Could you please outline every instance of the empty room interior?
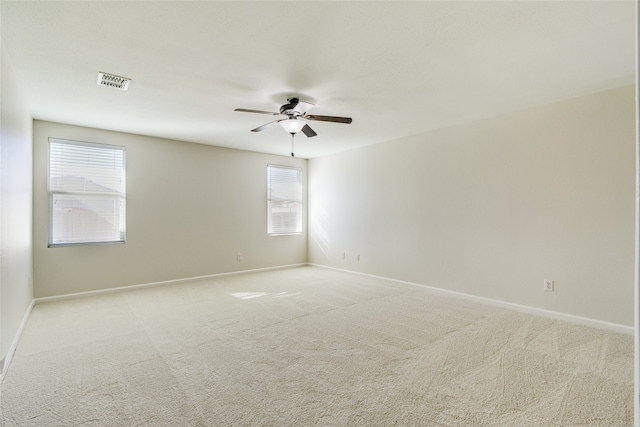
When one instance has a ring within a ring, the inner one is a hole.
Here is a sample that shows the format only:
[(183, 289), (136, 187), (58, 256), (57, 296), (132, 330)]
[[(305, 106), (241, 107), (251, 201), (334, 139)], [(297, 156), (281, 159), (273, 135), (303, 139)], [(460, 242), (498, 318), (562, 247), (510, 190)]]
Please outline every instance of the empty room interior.
[(637, 425), (634, 392), (636, 289), (637, 4), (633, 1), (488, 2), (180, 1), (0, 1), (1, 44), (0, 249), (0, 418), (6, 426), (390, 426), (626, 426)]

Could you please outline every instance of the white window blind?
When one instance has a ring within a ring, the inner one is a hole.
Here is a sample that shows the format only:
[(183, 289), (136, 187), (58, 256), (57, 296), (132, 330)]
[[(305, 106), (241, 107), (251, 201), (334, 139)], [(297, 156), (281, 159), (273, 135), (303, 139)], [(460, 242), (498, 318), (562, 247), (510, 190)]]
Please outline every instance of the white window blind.
[(125, 239), (125, 210), (126, 202), (125, 167), (125, 147), (105, 145), (76, 141), (49, 139), (49, 246), (97, 243), (123, 243)]
[(268, 234), (272, 235), (293, 234), (302, 233), (302, 181), (300, 168), (272, 165), (267, 165), (268, 211)]

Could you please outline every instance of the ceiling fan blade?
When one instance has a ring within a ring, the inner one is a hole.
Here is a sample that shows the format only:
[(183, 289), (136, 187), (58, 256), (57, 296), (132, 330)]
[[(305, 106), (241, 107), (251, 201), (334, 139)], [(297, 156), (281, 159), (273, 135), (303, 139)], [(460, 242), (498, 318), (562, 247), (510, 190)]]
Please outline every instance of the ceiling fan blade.
[(237, 108), (233, 111), (245, 112), (254, 113), (266, 114), (273, 115), (280, 115), (280, 113), (264, 111), (260, 110), (245, 109), (241, 108)]
[(317, 133), (307, 125), (305, 124), (306, 125), (302, 128), (302, 132), (308, 137), (313, 137), (317, 135)]
[(302, 101), (299, 101), (297, 105), (292, 109), (292, 112), (297, 113), (300, 115), (304, 115), (307, 111), (314, 107), (314, 104)]
[(317, 115), (305, 115), (304, 118), (307, 119), (319, 121), (323, 121), (341, 123), (349, 124), (352, 123), (352, 118), (344, 117), (329, 116)]
[(253, 132), (260, 132), (274, 125), (275, 125), (281, 121), (287, 119), (282, 119), (280, 120), (274, 121), (258, 127), (254, 129), (250, 130)]

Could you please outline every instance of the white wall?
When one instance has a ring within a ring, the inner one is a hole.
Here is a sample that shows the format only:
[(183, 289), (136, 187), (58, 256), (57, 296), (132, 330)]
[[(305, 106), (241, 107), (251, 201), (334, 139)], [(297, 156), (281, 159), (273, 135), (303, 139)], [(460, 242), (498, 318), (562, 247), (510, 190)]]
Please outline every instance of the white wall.
[[(630, 86), (525, 111), (375, 145), (309, 161), (309, 260), (313, 263), (427, 285), (468, 294), (629, 326), (634, 324), (634, 273), (635, 123), (634, 86)], [(552, 293), (542, 291), (544, 278), (555, 280), (556, 291)], [(361, 261), (355, 261), (355, 253), (361, 253)]]
[[(295, 236), (267, 236), (266, 231), (266, 166), (270, 163), (303, 167), (304, 195), (306, 199), (306, 160), (282, 156), (277, 156), (47, 122), (35, 120), (34, 125), (34, 290), (36, 298), (188, 278), (223, 273), (303, 263), (307, 260), (307, 233)], [(47, 162), (49, 137), (126, 146), (127, 200), (127, 235), (126, 244), (47, 248)], [(243, 261), (236, 261), (237, 252), (243, 252)], [(302, 227), (306, 232), (306, 219)]]
[(7, 356), (16, 337), (33, 298), (32, 277), (32, 244), (31, 221), (32, 193), (32, 120), (26, 105), (18, 89), (18, 85), (6, 49), (2, 46), (1, 50), (0, 105), (0, 357), (3, 361)]

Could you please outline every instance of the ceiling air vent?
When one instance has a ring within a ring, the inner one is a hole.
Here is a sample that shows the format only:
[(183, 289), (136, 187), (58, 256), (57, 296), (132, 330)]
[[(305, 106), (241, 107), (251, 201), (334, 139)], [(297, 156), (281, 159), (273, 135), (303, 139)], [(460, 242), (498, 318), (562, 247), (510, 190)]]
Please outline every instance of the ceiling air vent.
[(131, 79), (102, 72), (98, 72), (98, 77), (97, 84), (99, 85), (111, 87), (117, 89), (123, 90), (127, 91)]

